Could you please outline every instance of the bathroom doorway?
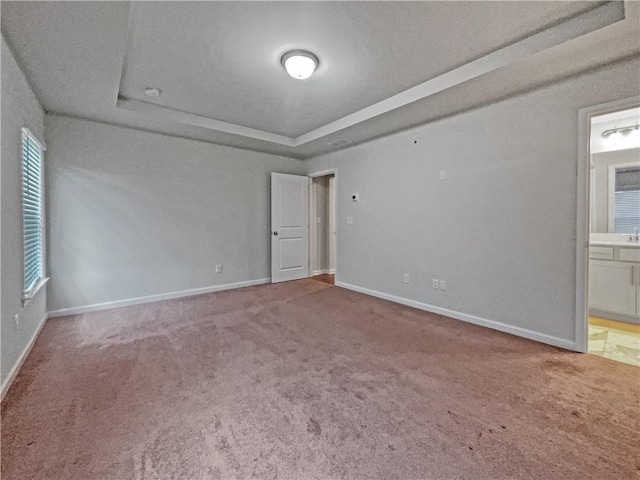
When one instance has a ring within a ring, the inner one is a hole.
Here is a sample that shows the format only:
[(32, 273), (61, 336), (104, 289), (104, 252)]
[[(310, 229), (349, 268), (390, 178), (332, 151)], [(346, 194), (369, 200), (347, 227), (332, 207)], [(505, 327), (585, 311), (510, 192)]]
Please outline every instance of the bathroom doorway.
[(310, 196), (310, 276), (317, 280), (331, 284), (335, 284), (336, 265), (336, 170), (330, 170), (309, 175), (311, 179)]
[(583, 318), (586, 328), (586, 351), (591, 354), (640, 367), (640, 109), (636, 101), (635, 105), (618, 105), (614, 107), (594, 108), (587, 116), (589, 136), (587, 157), (588, 163), (587, 186), (588, 197), (585, 248), (586, 277), (585, 314)]

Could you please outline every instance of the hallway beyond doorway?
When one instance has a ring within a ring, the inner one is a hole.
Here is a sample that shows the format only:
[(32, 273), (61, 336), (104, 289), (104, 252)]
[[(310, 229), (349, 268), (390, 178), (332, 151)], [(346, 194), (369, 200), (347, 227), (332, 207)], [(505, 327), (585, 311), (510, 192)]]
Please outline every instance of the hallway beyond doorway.
[(335, 284), (335, 275), (326, 273), (325, 274), (321, 274), (313, 276), (312, 279), (333, 285)]

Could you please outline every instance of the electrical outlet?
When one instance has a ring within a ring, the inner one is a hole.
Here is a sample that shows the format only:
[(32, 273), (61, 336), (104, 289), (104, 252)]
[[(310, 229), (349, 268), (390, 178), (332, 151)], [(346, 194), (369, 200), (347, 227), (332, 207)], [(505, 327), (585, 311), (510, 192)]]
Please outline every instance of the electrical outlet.
[(446, 171), (444, 170), (440, 170), (439, 175), (439, 179), (441, 180), (445, 180), (446, 178)]
[(439, 280), (435, 279), (433, 279), (432, 282), (432, 288), (435, 289), (439, 289)]
[(15, 324), (18, 325), (19, 325), (19, 314), (16, 313), (14, 317), (15, 321)]
[(409, 273), (404, 273), (403, 278), (403, 282), (406, 284), (410, 283), (410, 278)]
[(440, 280), (440, 290), (445, 291), (446, 289), (446, 281), (444, 280)]
[(216, 273), (222, 273), (222, 264), (217, 264), (215, 268), (216, 268)]
[(353, 217), (351, 216), (347, 216), (346, 218), (346, 222), (347, 224), (351, 224), (355, 223), (353, 221)]

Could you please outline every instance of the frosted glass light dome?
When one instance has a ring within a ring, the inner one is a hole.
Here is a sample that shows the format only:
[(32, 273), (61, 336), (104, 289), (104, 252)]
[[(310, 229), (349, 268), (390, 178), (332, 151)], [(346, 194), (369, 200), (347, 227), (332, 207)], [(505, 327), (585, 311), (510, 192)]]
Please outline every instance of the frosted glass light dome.
[(310, 77), (314, 72), (318, 66), (319, 62), (316, 56), (309, 52), (301, 50), (295, 50), (286, 53), (282, 58), (282, 64), (290, 76), (296, 79), (305, 79)]

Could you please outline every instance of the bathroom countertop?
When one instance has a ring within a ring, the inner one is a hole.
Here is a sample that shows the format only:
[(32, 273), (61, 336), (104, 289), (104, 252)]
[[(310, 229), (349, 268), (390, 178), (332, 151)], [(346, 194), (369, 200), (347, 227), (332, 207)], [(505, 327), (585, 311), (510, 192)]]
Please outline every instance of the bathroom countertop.
[(640, 248), (640, 242), (622, 241), (610, 241), (603, 240), (599, 241), (589, 241), (590, 246), (602, 246), (623, 247)]

